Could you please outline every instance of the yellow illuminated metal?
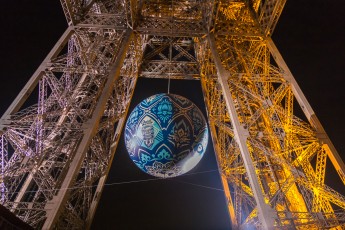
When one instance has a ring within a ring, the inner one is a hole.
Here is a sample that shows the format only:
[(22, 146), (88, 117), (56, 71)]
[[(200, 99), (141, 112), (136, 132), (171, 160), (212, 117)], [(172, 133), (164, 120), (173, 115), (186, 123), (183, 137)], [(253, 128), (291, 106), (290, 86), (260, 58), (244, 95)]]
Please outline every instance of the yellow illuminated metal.
[[(328, 164), (337, 170), (340, 181), (345, 181), (343, 164), (331, 144), (326, 144), (322, 141), (330, 143), (328, 138), (321, 126), (317, 121), (308, 103), (271, 40), (258, 35), (260, 27), (251, 10), (243, 2), (234, 1), (227, 4), (220, 4), (218, 11), (218, 18), (214, 31), (217, 50), (223, 66), (228, 74), (227, 81), (239, 120), (248, 134), (247, 145), (259, 184), (259, 189), (263, 194), (265, 202), (271, 207), (274, 213), (275, 223), (269, 228), (308, 229), (321, 229), (326, 228), (341, 229), (344, 224), (345, 196), (325, 184), (325, 180)], [(217, 70), (210, 46), (206, 41), (195, 39), (198, 56), (201, 66), (201, 81), (208, 113), (219, 166), (226, 177), (232, 194), (231, 203), (228, 203), (231, 217), (236, 216), (236, 226), (254, 226), (261, 228), (252, 187), (250, 185), (230, 116), (225, 105), (224, 94), (217, 79)], [(294, 108), (299, 105), (306, 115), (304, 120), (296, 116)], [(258, 10), (258, 1), (254, 1), (254, 11)], [(224, 28), (228, 28), (226, 33), (217, 33)], [(271, 33), (272, 28), (262, 30)], [(277, 11), (285, 2), (281, 1)]]

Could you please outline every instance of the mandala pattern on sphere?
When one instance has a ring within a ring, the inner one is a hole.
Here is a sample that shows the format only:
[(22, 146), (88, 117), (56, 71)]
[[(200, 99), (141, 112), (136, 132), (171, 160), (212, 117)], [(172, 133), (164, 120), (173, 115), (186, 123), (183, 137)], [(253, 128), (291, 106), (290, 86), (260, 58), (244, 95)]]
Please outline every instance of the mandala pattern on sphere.
[(208, 130), (205, 118), (197, 106), (187, 99), (181, 96), (172, 94), (157, 94), (146, 99), (136, 106), (129, 116), (125, 128), (125, 143), (130, 157), (137, 166), (143, 171), (153, 176), (166, 178), (178, 176), (187, 172), (196, 166), (201, 159), (206, 149), (208, 141)]

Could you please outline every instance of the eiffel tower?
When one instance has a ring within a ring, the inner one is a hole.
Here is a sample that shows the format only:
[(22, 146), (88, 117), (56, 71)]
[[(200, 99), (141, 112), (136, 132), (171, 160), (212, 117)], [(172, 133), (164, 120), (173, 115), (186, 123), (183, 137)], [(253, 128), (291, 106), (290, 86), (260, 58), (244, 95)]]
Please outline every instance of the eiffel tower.
[[(344, 226), (345, 197), (337, 191), (344, 191), (345, 177), (345, 166), (279, 52), (271, 38), (273, 32), (286, 1), (272, 0), (235, 1), (231, 0), (112, 0), (96, 1), (60, 0), (69, 26), (26, 85), (2, 117), (0, 123), (1, 203), (23, 220), (36, 228), (51, 229), (85, 228), (90, 226), (106, 180), (125, 120), (138, 77), (174, 79), (194, 79), (201, 82), (211, 132), (232, 228), (283, 229), (325, 228), (340, 229)], [(324, 183), (330, 166), (335, 169), (341, 185), (335, 189)], [(31, 103), (30, 95), (36, 93), (38, 97), (37, 103)]]

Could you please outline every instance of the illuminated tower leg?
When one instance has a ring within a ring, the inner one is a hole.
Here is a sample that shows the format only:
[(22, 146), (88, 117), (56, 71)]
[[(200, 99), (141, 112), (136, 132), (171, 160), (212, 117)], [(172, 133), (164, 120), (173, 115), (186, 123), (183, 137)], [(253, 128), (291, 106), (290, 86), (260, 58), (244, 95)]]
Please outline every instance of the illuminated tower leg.
[(85, 125), (83, 125), (84, 133), (80, 143), (72, 159), (70, 159), (70, 163), (64, 180), (61, 186), (62, 189), (58, 191), (57, 195), (47, 204), (46, 209), (48, 210), (47, 215), (47, 219), (43, 227), (44, 229), (48, 229), (52, 228), (58, 219), (60, 213), (64, 207), (66, 200), (67, 202), (69, 189), (63, 189), (66, 188), (70, 188), (73, 184), (76, 177), (80, 170), (83, 161), (92, 139), (96, 133), (102, 116), (106, 107), (106, 103), (107, 103), (113, 90), (114, 85), (120, 76), (120, 72), (126, 52), (129, 46), (130, 42), (132, 38), (132, 30), (127, 30), (122, 39), (123, 43), (117, 44), (120, 48), (118, 55), (115, 62), (111, 68), (110, 66), (110, 71), (106, 80), (104, 84), (104, 87), (96, 105), (93, 113), (89, 120), (85, 122)]
[[(43, 76), (44, 76), (47, 63), (50, 63), (53, 59), (57, 57), (70, 38), (73, 32), (70, 26), (64, 33), (53, 48), (39, 67), (35, 72), (27, 83), (10, 106), (7, 110), (3, 115), (0, 121), (0, 133), (6, 131), (7, 125), (10, 126), (11, 122), (11, 116), (18, 112), (22, 106), (29, 97), (33, 91), (34, 91), (38, 84), (41, 84)], [(12, 212), (16, 208), (28, 189), (33, 178), (33, 172), (30, 172), (15, 199), (12, 207), (11, 208)], [(44, 95), (40, 90), (39, 95), (40, 101), (44, 100)], [(27, 154), (23, 160), (23, 161), (27, 161), (31, 154)], [(43, 128), (38, 126), (36, 132), (40, 132)], [(6, 139), (5, 134), (1, 138)], [(33, 149), (28, 151), (34, 151)], [(6, 166), (6, 164), (3, 165)]]
[[(311, 228), (331, 228), (340, 229), (344, 221), (344, 196), (326, 184), (325, 177), (327, 171), (326, 162), (329, 157), (338, 173), (340, 181), (343, 181), (343, 163), (331, 143), (280, 55), (269, 36), (275, 24), (263, 19), (257, 20), (255, 12), (261, 10), (241, 2), (232, 2), (227, 5), (219, 5), (217, 19), (209, 39), (197, 39), (197, 52), (201, 68), (201, 77), (213, 138), (219, 146), (216, 150), (218, 163), (231, 191), (229, 204), (230, 216), (239, 228), (253, 227), (260, 228), (303, 228), (307, 226)], [(265, 1), (272, 6), (266, 9), (272, 13), (279, 11), (282, 1)], [(296, 100), (310, 123), (304, 121), (295, 115)]]
[[(25, 221), (38, 228), (50, 229), (54, 227), (59, 228), (85, 228), (85, 221), (90, 225), (117, 145), (138, 75), (138, 64), (141, 60), (142, 46), (140, 35), (133, 39), (134, 35), (131, 29), (113, 25), (107, 28), (101, 25), (91, 26), (86, 22), (68, 28), (28, 83), (4, 115), (1, 121), (3, 146), (0, 150), (3, 157), (2, 164), (2, 194), (4, 205)], [(34, 90), (38, 90), (38, 104), (28, 105), (33, 99), (27, 100)], [(114, 2), (113, 5), (107, 4), (108, 10), (121, 10), (121, 4)], [(14, 150), (8, 162), (7, 142)], [(96, 12), (100, 16), (99, 8), (95, 7), (91, 12)], [(123, 25), (124, 16), (117, 21)], [(105, 11), (104, 7), (101, 3), (98, 7)], [(112, 18), (108, 11), (106, 16)], [(96, 191), (92, 188), (98, 185)]]

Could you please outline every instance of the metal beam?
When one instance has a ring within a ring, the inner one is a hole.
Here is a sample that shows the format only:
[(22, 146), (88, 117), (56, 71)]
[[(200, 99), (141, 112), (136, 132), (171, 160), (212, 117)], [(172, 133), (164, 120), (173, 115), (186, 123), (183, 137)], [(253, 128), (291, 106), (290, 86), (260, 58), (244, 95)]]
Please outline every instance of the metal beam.
[(227, 110), (230, 116), (231, 120), (234, 130), (235, 138), (238, 144), (248, 177), (250, 185), (252, 189), (257, 206), (259, 219), (264, 229), (270, 230), (274, 228), (274, 218), (273, 211), (269, 205), (265, 202), (264, 198), (257, 175), (256, 176), (255, 168), (252, 161), (248, 147), (246, 143), (247, 142), (248, 132), (240, 123), (232, 97), (228, 83), (228, 79), (230, 75), (228, 71), (223, 67), (216, 47), (216, 42), (213, 34), (208, 34), (208, 40), (211, 51), (217, 71), (218, 81), (221, 87), (226, 104)]

